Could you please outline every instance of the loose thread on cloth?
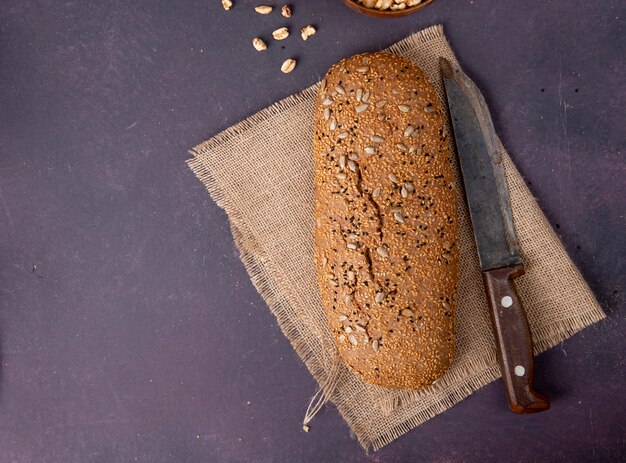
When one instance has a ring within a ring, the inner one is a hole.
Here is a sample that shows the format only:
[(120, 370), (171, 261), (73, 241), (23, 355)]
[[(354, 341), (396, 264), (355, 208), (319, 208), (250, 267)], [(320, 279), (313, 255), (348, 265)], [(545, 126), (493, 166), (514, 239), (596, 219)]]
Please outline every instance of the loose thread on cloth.
[(328, 376), (323, 384), (320, 384), (316, 392), (309, 402), (303, 421), (303, 428), (308, 431), (308, 425), (328, 401), (339, 381), (341, 361), (338, 355), (334, 355), (331, 368)]
[[(276, 103), (192, 149), (188, 165), (205, 186), (213, 199), (228, 215), (235, 244), (251, 280), (277, 319), (277, 323), (320, 386), (305, 413), (303, 427), (328, 403), (332, 401), (364, 449), (376, 450), (453, 405), (500, 376), (495, 353), (494, 341), (468, 214), (462, 197), (458, 198), (461, 253), (461, 273), (456, 320), (456, 353), (454, 362), (444, 376), (434, 385), (421, 391), (391, 390), (363, 383), (338, 360), (333, 338), (327, 326), (315, 275), (313, 244), (314, 168), (312, 155), (313, 119), (317, 83), (301, 92)], [(544, 351), (605, 316), (587, 285), (565, 251), (504, 148), (501, 146), (516, 228), (527, 275), (518, 279), (518, 289), (526, 309), (537, 353)], [(433, 26), (406, 38), (386, 50), (408, 57), (426, 72), (443, 102), (444, 96), (438, 62), (440, 55), (457, 62), (440, 26)]]

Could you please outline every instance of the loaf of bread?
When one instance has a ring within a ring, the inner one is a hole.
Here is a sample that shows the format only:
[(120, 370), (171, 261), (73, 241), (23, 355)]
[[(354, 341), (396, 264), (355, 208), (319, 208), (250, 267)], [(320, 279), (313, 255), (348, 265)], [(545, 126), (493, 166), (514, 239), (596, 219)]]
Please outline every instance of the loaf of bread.
[(359, 54), (343, 60), (331, 68), (322, 82), (317, 97), (314, 144), (315, 164), (315, 250), (317, 273), (325, 312), (341, 359), (364, 381), (391, 388), (418, 389), (429, 385), (442, 376), (453, 358), (455, 342), (454, 334), (455, 296), (459, 274), (458, 227), (451, 153), (446, 140), (443, 111), (434, 89), (425, 74), (408, 59), (388, 53)]

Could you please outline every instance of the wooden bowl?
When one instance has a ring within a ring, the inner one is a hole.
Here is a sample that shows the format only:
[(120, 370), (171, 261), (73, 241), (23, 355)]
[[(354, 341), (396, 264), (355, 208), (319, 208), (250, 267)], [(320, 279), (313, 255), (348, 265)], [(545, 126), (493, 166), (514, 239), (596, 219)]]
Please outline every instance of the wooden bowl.
[(419, 5), (401, 10), (394, 10), (396, 11), (387, 10), (383, 11), (371, 8), (368, 8), (359, 3), (355, 0), (341, 0), (345, 5), (354, 10), (368, 16), (382, 18), (395, 18), (408, 15), (416, 12), (430, 5), (435, 0), (423, 0)]

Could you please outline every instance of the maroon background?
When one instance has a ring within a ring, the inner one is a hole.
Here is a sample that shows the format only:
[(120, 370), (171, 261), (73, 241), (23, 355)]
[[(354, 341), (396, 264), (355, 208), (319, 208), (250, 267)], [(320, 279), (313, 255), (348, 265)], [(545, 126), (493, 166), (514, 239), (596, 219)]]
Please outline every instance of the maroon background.
[[(0, 462), (234, 462), (571, 461), (625, 461), (624, 387), (625, 180), (625, 1), (439, 0), (420, 14), (392, 21), (364, 18), (334, 1), (293, 1), (292, 30), (312, 21), (320, 31), (305, 44), (296, 34), (259, 55), (249, 41), (258, 34), (264, 37), (285, 21), (278, 14), (263, 18), (251, 10), (257, 2), (241, 0), (226, 14), (217, 0), (151, 1), (2, 0), (0, 7)], [(536, 416), (519, 417), (507, 412), (500, 382), (496, 382), (373, 455), (366, 457), (333, 407), (324, 408), (305, 435), (300, 423), (315, 385), (249, 281), (231, 240), (227, 219), (186, 166), (187, 149), (275, 101), (312, 84), (338, 59), (356, 52), (379, 49), (433, 23), (442, 23), (464, 67), (486, 92), (501, 137), (562, 240), (608, 314), (609, 318), (538, 358), (538, 387), (552, 397), (553, 410)], [(300, 62), (290, 76), (279, 73), (280, 62), (292, 55)]]

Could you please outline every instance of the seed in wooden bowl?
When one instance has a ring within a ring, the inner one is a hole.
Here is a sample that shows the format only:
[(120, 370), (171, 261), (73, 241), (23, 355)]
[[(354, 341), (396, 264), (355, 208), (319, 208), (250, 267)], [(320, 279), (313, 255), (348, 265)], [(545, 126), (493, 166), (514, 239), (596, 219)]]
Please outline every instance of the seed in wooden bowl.
[(390, 10), (394, 11), (398, 10), (402, 10), (416, 6), (423, 2), (421, 0), (355, 0), (359, 3), (368, 8), (380, 10), (382, 11), (386, 10)]
[(283, 17), (288, 18), (290, 18), (292, 15), (292, 11), (290, 6), (288, 5), (283, 5), (281, 9), (281, 13)]
[(221, 2), (224, 9), (224, 10), (228, 11), (229, 10), (233, 7), (233, 2), (230, 0), (222, 0)]
[(267, 46), (265, 42), (261, 39), (257, 37), (252, 40), (252, 43), (254, 47), (257, 51), (263, 51), (267, 50)]
[(265, 15), (269, 14), (272, 12), (273, 8), (272, 6), (265, 5), (262, 5), (255, 7), (255, 11), (260, 14)]
[(272, 32), (272, 35), (275, 40), (282, 40), (286, 39), (289, 35), (289, 32), (287, 27), (282, 27)]
[(311, 25), (308, 25), (304, 27), (300, 30), (301, 36), (304, 41), (308, 40), (309, 37), (313, 36), (316, 32), (316, 31), (315, 27)]
[(281, 71), (284, 73), (289, 73), (293, 71), (295, 69), (296, 65), (296, 60), (292, 59), (288, 59), (283, 62), (283, 63), (281, 67)]

